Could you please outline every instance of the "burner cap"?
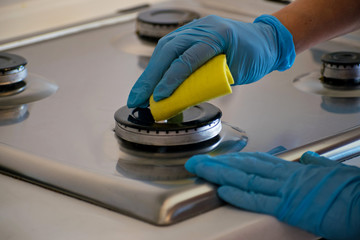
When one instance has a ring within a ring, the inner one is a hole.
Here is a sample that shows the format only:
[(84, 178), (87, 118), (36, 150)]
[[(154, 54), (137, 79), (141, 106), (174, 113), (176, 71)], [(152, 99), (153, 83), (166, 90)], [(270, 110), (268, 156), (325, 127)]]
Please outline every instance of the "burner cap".
[(140, 13), (137, 18), (136, 31), (139, 37), (155, 42), (156, 42), (162, 37), (183, 25), (190, 22), (195, 19), (199, 18), (201, 16), (197, 13), (189, 10), (183, 9), (152, 9)]
[(322, 57), (323, 66), (321, 71), (322, 75), (321, 79), (324, 86), (330, 88), (347, 90), (352, 89), (360, 88), (360, 53), (352, 52), (335, 52), (327, 54)]
[(20, 56), (14, 54), (10, 54), (2, 52), (0, 52), (0, 73), (4, 73), (12, 70), (17, 69), (26, 65), (27, 63), (26, 59)]
[(192, 107), (166, 122), (155, 122), (151, 114), (150, 109), (146, 108), (140, 108), (130, 109), (125, 106), (119, 109), (115, 114), (116, 125), (115, 128), (116, 135), (122, 139), (135, 143), (147, 145), (164, 146), (185, 145), (202, 142), (210, 139), (216, 136), (221, 130), (221, 123), (220, 119), (222, 114), (220, 109), (209, 103), (203, 103)]

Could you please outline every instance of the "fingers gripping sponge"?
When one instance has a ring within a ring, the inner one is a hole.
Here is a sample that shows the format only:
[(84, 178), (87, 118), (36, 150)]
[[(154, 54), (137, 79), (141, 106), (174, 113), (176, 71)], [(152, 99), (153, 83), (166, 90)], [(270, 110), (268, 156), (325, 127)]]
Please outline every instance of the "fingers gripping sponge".
[(221, 96), (229, 94), (232, 92), (230, 85), (234, 83), (234, 81), (226, 62), (226, 56), (222, 54), (213, 58), (206, 63), (189, 76), (173, 93), (171, 96), (165, 99), (155, 102), (152, 95), (150, 99), (150, 109), (153, 116), (156, 121), (166, 120), (174, 116), (188, 108), (195, 105), (212, 99)]

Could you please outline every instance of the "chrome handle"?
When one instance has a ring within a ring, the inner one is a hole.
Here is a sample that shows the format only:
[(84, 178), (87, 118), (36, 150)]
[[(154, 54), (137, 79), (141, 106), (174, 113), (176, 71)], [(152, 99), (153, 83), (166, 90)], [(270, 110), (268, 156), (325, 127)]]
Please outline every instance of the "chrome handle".
[(323, 156), (339, 162), (341, 162), (355, 157), (360, 155), (360, 128), (359, 126), (348, 130), (326, 138), (313, 142), (291, 150), (278, 154), (277, 156), (285, 160), (292, 161), (298, 161), (303, 153), (307, 151), (313, 151)]

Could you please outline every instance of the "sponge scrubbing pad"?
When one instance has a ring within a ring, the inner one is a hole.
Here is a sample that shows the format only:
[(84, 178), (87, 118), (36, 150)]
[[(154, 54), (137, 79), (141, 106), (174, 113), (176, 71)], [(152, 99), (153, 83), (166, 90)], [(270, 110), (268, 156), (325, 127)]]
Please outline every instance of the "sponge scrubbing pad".
[(231, 93), (232, 91), (230, 85), (234, 83), (234, 81), (226, 62), (226, 56), (222, 54), (211, 59), (193, 73), (175, 90), (171, 96), (165, 99), (155, 102), (152, 95), (150, 99), (150, 109), (155, 121), (159, 121), (168, 119), (174, 116), (188, 108), (195, 105), (208, 100)]

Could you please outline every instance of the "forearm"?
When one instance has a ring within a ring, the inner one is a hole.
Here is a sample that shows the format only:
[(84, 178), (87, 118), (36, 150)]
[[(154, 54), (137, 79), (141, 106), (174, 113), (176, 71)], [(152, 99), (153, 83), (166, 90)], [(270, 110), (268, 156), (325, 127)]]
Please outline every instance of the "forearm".
[(355, 30), (360, 27), (360, 0), (297, 0), (272, 15), (279, 19), (286, 28), (290, 31), (293, 36), (294, 43), (296, 52), (299, 53), (318, 43)]

